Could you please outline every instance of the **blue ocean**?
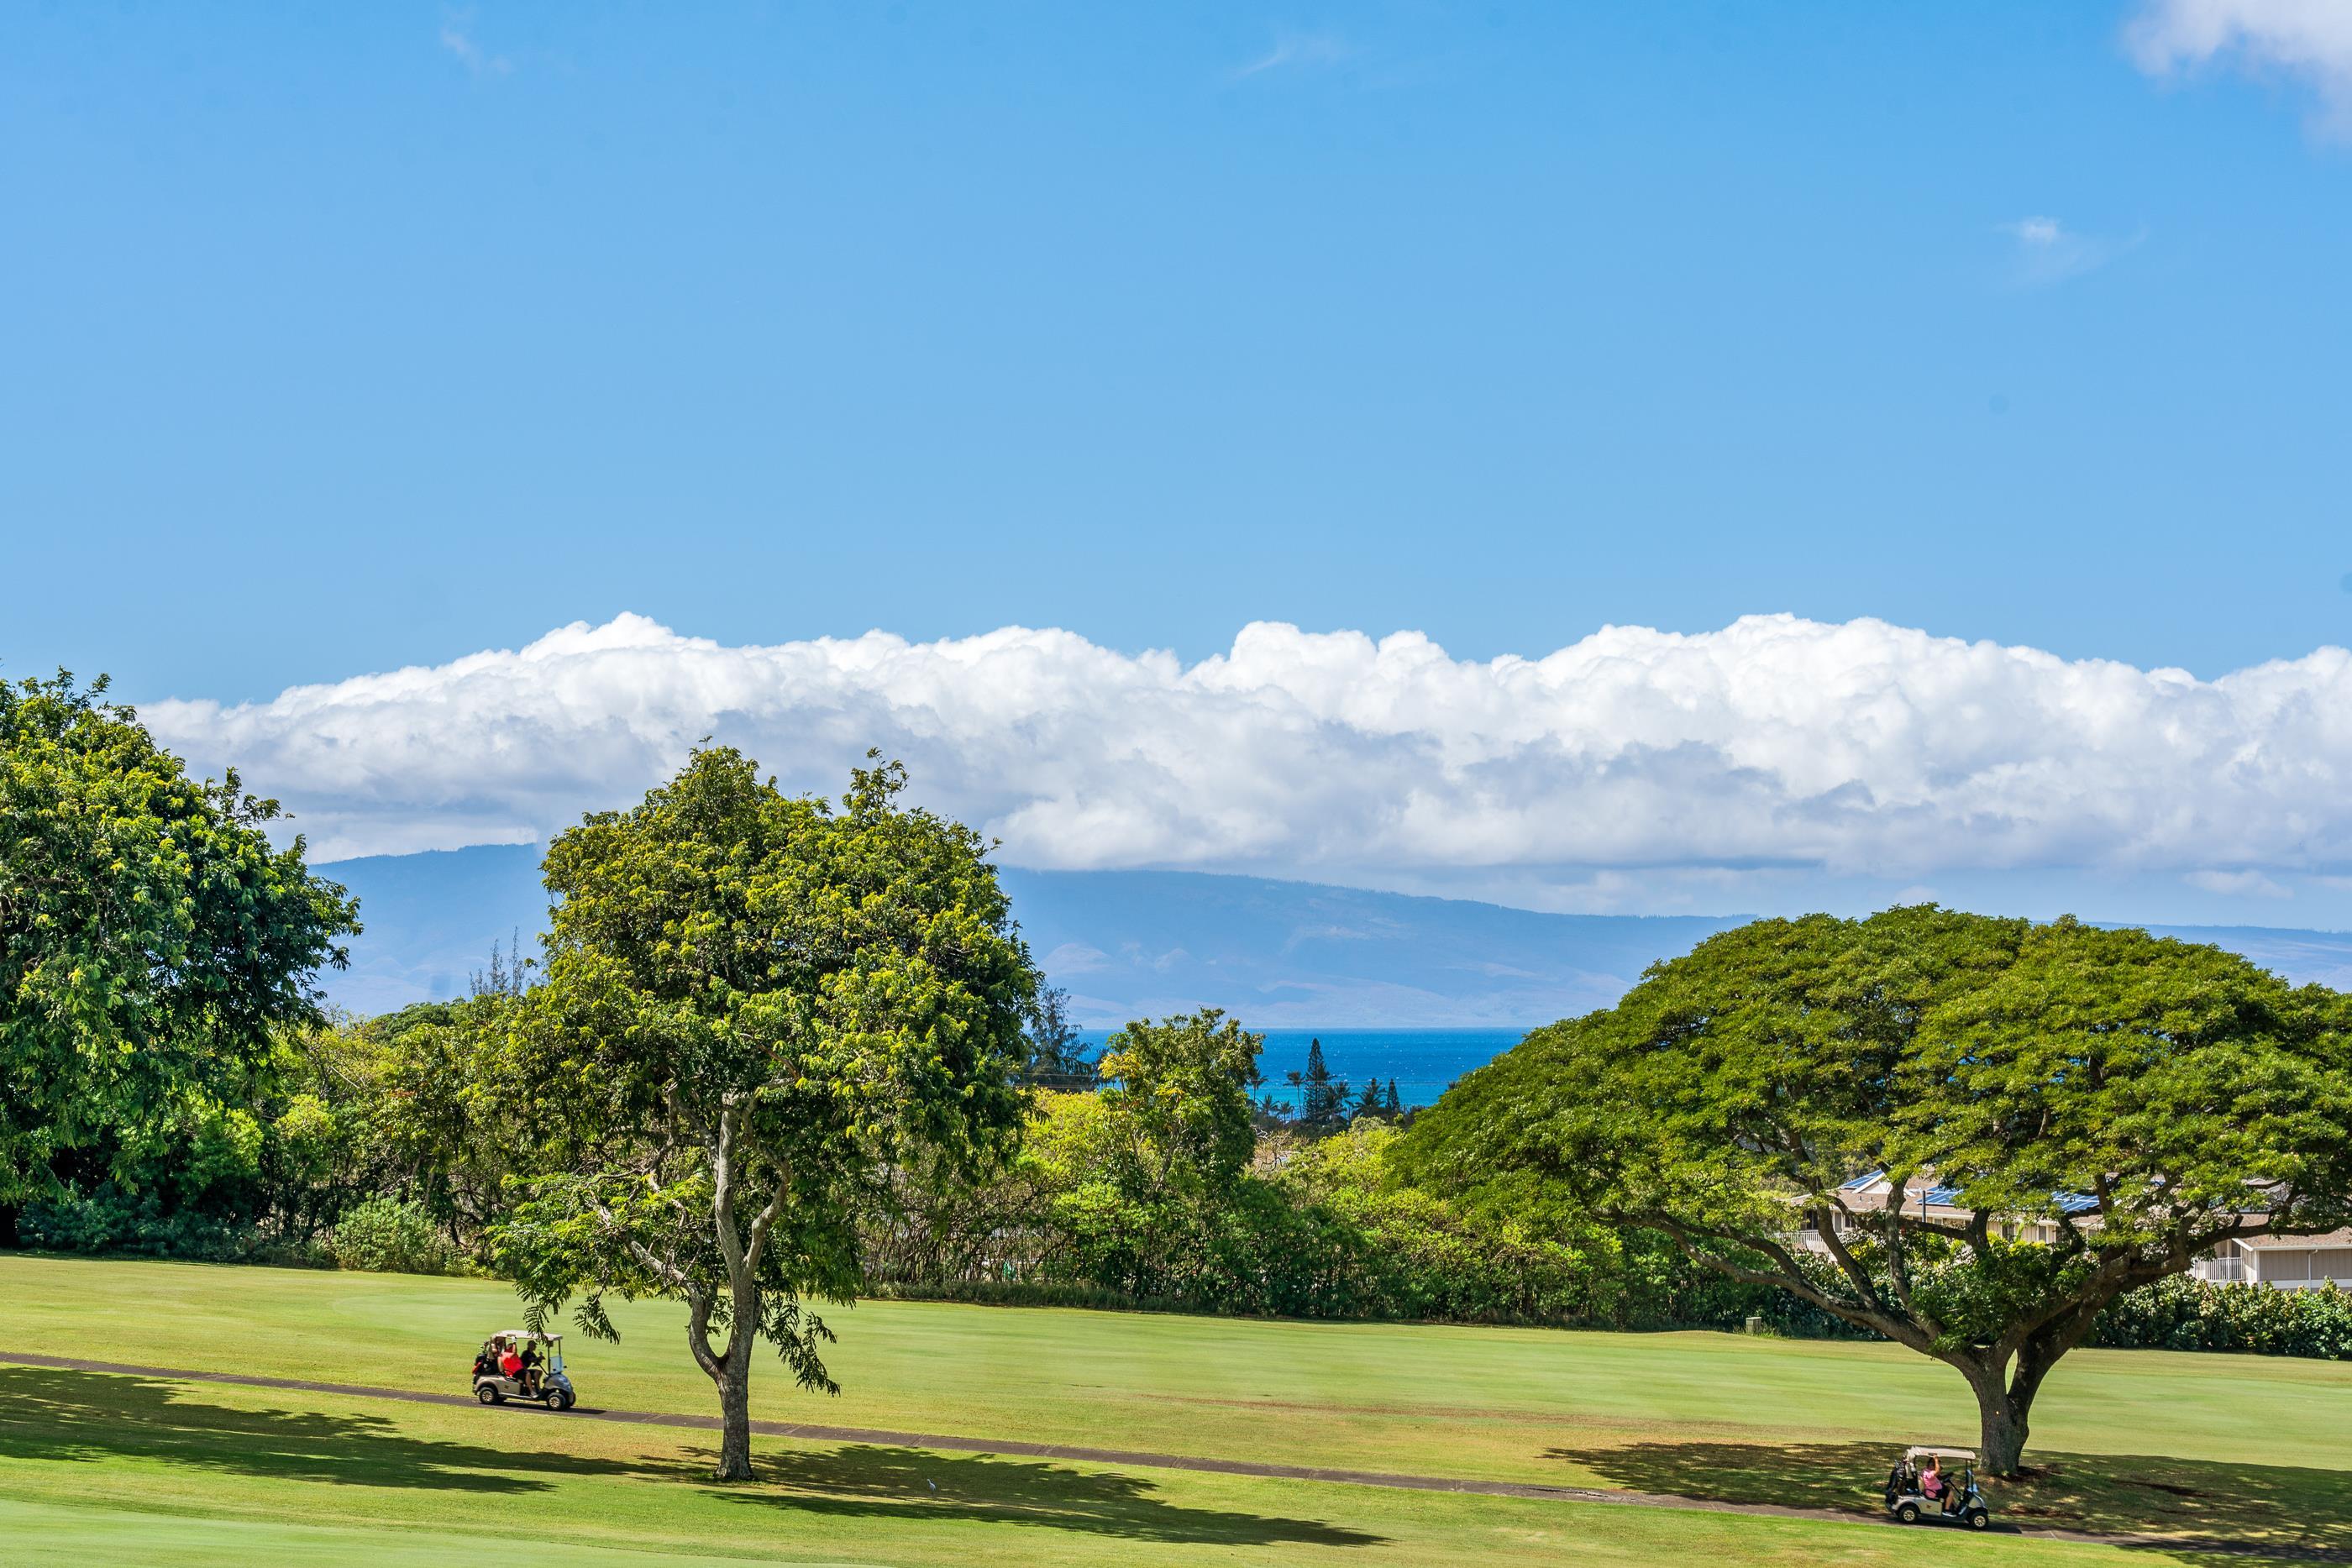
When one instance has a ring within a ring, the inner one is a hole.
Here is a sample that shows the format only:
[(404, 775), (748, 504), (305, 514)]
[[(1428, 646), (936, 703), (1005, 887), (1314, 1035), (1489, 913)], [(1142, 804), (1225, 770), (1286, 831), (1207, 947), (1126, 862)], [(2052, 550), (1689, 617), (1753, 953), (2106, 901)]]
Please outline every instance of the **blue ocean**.
[[(1310, 1041), (1319, 1038), (1328, 1070), (1358, 1093), (1367, 1079), (1395, 1080), (1401, 1100), (1408, 1106), (1433, 1104), (1454, 1081), (1517, 1044), (1527, 1030), (1497, 1028), (1369, 1030), (1370, 1029), (1276, 1029), (1264, 1031), (1265, 1045), (1259, 1063), (1266, 1083), (1262, 1092), (1293, 1105), (1297, 1094), (1285, 1081), (1285, 1074), (1305, 1067)], [(1110, 1030), (1084, 1031), (1089, 1046), (1098, 1051)]]

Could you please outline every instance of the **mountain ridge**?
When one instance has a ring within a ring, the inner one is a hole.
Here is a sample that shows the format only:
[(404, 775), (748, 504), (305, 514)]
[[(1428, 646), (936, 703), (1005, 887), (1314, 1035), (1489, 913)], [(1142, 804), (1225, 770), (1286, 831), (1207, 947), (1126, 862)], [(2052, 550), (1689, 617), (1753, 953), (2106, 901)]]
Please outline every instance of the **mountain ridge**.
[[(1049, 980), (1071, 992), (1074, 1020), (1087, 1028), (1216, 1005), (1261, 1028), (1527, 1028), (1612, 1004), (1651, 963), (1674, 956), (1748, 916), (1559, 915), (1466, 900), (1243, 876), (1178, 871), (1064, 872), (1005, 868), (1001, 873), (1024, 933)], [(492, 943), (535, 937), (544, 927), (547, 904), (537, 876), (541, 846), (514, 844), (341, 861), (317, 868), (361, 896), (363, 934), (351, 942), (352, 966), (321, 980), (332, 1004), (362, 1015), (465, 992), (470, 973), (487, 966)], [(2294, 979), (2352, 988), (2352, 935), (2284, 927), (2150, 925), (2152, 933), (2226, 946)]]

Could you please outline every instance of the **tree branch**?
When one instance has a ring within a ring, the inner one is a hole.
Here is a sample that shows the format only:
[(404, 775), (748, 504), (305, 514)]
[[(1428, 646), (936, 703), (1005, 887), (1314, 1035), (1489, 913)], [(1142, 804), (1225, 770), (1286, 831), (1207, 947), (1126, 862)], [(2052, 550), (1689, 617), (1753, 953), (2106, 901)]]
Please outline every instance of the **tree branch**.
[(739, 1109), (731, 1092), (722, 1103), (717, 1138), (713, 1149), (713, 1214), (716, 1236), (731, 1281), (741, 1279), (745, 1254), (733, 1209), (736, 1185), (735, 1144)]
[(1931, 1339), (1941, 1339), (1941, 1324), (1917, 1306), (1911, 1287), (1902, 1241), (1902, 1219), (1907, 1183), (1898, 1178), (1889, 1181), (1890, 1207), (1893, 1221), (1888, 1227), (1887, 1249), (1890, 1274), (1897, 1296), (1905, 1311)]
[(626, 1227), (608, 1207), (593, 1201), (591, 1207), (610, 1235), (619, 1241), (639, 1265), (667, 1285), (680, 1291), (691, 1302), (702, 1293), (693, 1280), (676, 1265), (658, 1257), (630, 1234)]
[[(1888, 1314), (1881, 1307), (1858, 1306), (1838, 1301), (1807, 1281), (1791, 1255), (1776, 1240), (1685, 1226), (1661, 1216), (1610, 1216), (1618, 1222), (1654, 1228), (1668, 1236), (1686, 1256), (1725, 1276), (1744, 1282), (1784, 1290), (1848, 1324), (1872, 1330), (1909, 1347), (1923, 1350), (1927, 1343), (1915, 1327)], [(1780, 1267), (1774, 1271), (1749, 1269), (1695, 1244), (1694, 1237), (1750, 1249), (1774, 1260)]]
[(1816, 1228), (1831, 1258), (1870, 1310), (1891, 1320), (1893, 1315), (1866, 1271), (1853, 1257), (1832, 1226), (1821, 1226), (1817, 1220)]
[(755, 1268), (762, 1253), (771, 1229), (783, 1211), (790, 1188), (789, 1173), (780, 1173), (773, 1191), (768, 1202), (753, 1218), (747, 1254)]

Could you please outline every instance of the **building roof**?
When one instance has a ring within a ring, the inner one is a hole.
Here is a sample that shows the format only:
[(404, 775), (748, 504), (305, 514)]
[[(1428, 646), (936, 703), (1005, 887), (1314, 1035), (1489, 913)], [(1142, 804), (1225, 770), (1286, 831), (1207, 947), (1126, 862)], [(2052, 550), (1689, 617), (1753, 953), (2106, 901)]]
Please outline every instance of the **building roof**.
[[(2095, 1211), (2098, 1199), (2089, 1195), (2072, 1193), (2053, 1194), (2053, 1204), (2060, 1213), (2071, 1216)], [(1969, 1208), (1958, 1188), (1941, 1185), (1928, 1186), (1924, 1192), (1924, 1200), (1928, 1206), (1958, 1209)], [(1885, 1171), (1874, 1170), (1843, 1182), (1840, 1190), (1858, 1193), (1886, 1181)]]
[(2343, 1228), (2330, 1232), (2306, 1236), (2279, 1236), (2261, 1234), (2237, 1239), (2239, 1246), (2261, 1249), (2311, 1249), (2352, 1247), (2352, 1228)]

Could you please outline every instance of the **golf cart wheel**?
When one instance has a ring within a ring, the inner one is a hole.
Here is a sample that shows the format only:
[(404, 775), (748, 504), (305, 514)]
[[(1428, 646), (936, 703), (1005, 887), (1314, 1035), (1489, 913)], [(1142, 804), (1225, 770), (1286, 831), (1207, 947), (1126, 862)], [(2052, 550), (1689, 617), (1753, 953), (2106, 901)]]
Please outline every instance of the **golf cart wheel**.
[(1920, 1511), (1915, 1503), (1906, 1502), (1897, 1509), (1896, 1517), (1903, 1524), (1913, 1524), (1917, 1522), (1920, 1517)]
[(548, 1389), (543, 1396), (543, 1403), (550, 1411), (561, 1411), (565, 1406), (566, 1402), (561, 1389)]
[(1972, 1530), (1982, 1531), (1990, 1528), (1990, 1516), (1988, 1511), (1981, 1508), (1971, 1510), (1968, 1516), (1968, 1524)]
[(562, 1409), (569, 1410), (574, 1406), (576, 1400), (575, 1395), (569, 1391), (563, 1391), (561, 1396)]
[(478, 1401), (485, 1406), (497, 1403), (500, 1397), (497, 1390), (487, 1383), (478, 1386), (476, 1391)]

